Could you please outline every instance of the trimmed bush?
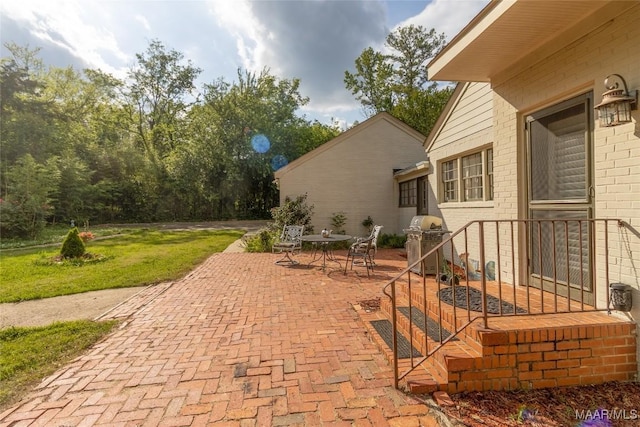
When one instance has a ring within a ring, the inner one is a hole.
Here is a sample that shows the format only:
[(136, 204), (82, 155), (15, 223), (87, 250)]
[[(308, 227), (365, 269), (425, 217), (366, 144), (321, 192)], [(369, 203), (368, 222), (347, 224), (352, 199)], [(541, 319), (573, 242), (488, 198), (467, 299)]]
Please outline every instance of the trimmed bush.
[(380, 248), (403, 248), (405, 244), (406, 240), (406, 235), (386, 234), (381, 234), (379, 237), (377, 246)]
[(279, 235), (278, 230), (260, 229), (256, 234), (249, 236), (244, 240), (246, 252), (271, 252), (273, 244), (277, 239)]
[(61, 255), (65, 258), (77, 258), (81, 257), (85, 254), (86, 250), (85, 245), (79, 234), (77, 227), (73, 227), (68, 233), (63, 242), (61, 250)]

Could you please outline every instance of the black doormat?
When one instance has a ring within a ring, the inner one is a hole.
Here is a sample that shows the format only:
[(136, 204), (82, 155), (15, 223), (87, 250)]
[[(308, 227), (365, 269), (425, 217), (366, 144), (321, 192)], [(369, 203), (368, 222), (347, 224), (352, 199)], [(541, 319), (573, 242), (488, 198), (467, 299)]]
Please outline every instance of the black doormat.
[[(393, 333), (391, 321), (385, 320), (376, 320), (370, 322), (374, 328), (390, 349), (393, 349), (393, 344), (392, 339)], [(401, 334), (398, 331), (396, 334), (397, 338), (398, 354), (399, 359), (411, 358), (410, 346), (413, 352), (413, 357), (422, 357), (419, 351), (410, 345), (409, 341)]]
[[(453, 305), (453, 295), (455, 287), (455, 306), (459, 308), (467, 309), (478, 312), (482, 312), (482, 292), (476, 288), (469, 287), (469, 295), (470, 303), (467, 302), (467, 286), (455, 286), (443, 289), (438, 293), (441, 300), (449, 305)], [(491, 314), (500, 314), (500, 300), (492, 295), (487, 295), (487, 312)], [(514, 305), (506, 301), (502, 301), (502, 314), (514, 314)], [(526, 310), (519, 307), (515, 307), (517, 313), (527, 313)]]
[[(425, 323), (425, 314), (420, 310), (416, 308), (411, 310), (411, 318), (413, 323), (417, 326), (433, 340), (437, 342), (441, 342), (440, 331), (442, 332), (442, 340), (448, 339), (451, 335), (451, 332), (444, 328), (441, 329), (439, 323), (430, 318), (426, 318), (426, 326)], [(398, 307), (398, 310), (409, 319), (409, 307)], [(457, 338), (453, 338), (452, 341), (458, 340)]]

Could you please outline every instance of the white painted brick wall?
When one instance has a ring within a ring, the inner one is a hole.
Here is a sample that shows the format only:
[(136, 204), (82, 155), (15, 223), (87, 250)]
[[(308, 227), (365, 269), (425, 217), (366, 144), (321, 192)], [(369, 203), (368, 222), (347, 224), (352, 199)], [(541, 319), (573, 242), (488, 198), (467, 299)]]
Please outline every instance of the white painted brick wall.
[[(544, 61), (534, 64), (521, 73), (495, 87), (494, 103), (495, 203), (496, 214), (503, 218), (526, 218), (526, 198), (525, 147), (523, 125), (526, 114), (592, 90), (594, 103), (599, 103), (605, 88), (603, 83), (606, 76), (615, 73), (622, 75), (630, 89), (640, 89), (640, 4), (601, 29), (562, 49)], [(629, 223), (634, 230), (625, 233), (615, 228), (610, 233), (609, 252), (611, 257), (610, 278), (633, 286), (636, 304), (632, 313), (633, 318), (640, 318), (640, 139), (639, 110), (633, 112), (633, 123), (607, 128), (600, 128), (594, 113), (593, 170), (595, 195), (594, 216), (598, 218), (619, 218)], [(604, 269), (601, 264), (598, 268), (598, 298), (604, 301), (606, 289)], [(597, 241), (596, 254), (604, 253), (603, 241)]]

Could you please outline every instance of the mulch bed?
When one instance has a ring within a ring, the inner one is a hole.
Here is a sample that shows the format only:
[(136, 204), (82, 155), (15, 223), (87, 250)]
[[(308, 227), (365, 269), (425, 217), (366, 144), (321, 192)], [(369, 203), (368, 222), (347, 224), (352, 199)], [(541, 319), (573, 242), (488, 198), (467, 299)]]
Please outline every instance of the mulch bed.
[(455, 405), (442, 408), (449, 417), (471, 427), (499, 426), (590, 427), (640, 427), (640, 382), (610, 382), (606, 384), (546, 389), (509, 391), (468, 392), (450, 396)]

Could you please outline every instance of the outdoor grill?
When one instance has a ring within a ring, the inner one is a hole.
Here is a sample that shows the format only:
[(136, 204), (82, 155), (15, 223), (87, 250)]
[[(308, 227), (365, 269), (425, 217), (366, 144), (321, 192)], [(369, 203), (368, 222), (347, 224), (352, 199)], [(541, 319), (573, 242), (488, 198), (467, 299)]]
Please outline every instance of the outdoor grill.
[[(442, 229), (442, 219), (435, 216), (419, 215), (412, 218), (409, 228), (403, 230), (407, 235), (406, 247), (408, 266), (416, 262), (435, 247), (442, 242), (444, 234), (450, 233), (450, 231)], [(434, 253), (410, 270), (421, 275), (437, 274), (438, 258), (442, 263), (443, 259), (442, 249), (438, 249), (439, 256)]]

